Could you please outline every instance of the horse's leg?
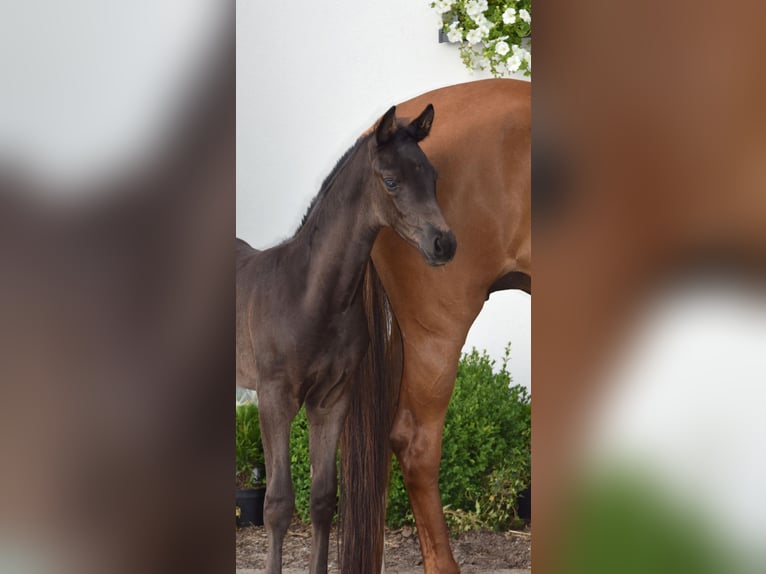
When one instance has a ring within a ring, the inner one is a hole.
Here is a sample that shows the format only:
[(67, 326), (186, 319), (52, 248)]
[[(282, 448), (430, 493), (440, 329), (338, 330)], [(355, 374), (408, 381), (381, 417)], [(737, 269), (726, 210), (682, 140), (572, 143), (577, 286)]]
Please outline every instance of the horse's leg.
[(340, 433), (348, 410), (350, 393), (346, 392), (334, 400), (311, 401), (311, 397), (307, 398), (306, 406), (309, 423), (310, 456), (312, 469), (310, 508), (313, 534), (310, 567), (310, 574), (325, 574), (327, 570), (329, 535), (336, 504), (337, 480), (336, 452)]
[(265, 573), (270, 574), (280, 574), (282, 566), (282, 543), (294, 512), (294, 495), (290, 467), (289, 442), (291, 422), (299, 410), (299, 401), (288, 393), (281, 393), (276, 390), (277, 382), (271, 386), (262, 384), (258, 398), (260, 423), (261, 427), (267, 477), (267, 483), (264, 510), (264, 523), (268, 535), (269, 543)]
[(424, 344), (409, 333), (405, 343), (405, 357), (399, 403), (391, 434), (392, 446), (400, 464), (418, 529), (425, 574), (454, 574), (460, 571), (452, 555), (438, 487), (438, 477), (441, 454), (443, 424), (447, 408), (454, 385), (460, 353), (460, 345), (452, 340), (438, 338), (432, 333), (423, 334), (428, 343)]

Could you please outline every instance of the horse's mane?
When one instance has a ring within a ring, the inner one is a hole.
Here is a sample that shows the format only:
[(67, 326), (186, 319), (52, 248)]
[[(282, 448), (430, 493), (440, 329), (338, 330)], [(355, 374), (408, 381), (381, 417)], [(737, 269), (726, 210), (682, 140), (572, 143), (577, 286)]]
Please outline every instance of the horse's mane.
[(306, 212), (296, 233), (302, 229), (317, 204), (319, 204), (336, 178), (341, 169), (345, 166), (349, 159), (362, 143), (369, 139), (371, 133), (366, 133), (359, 137), (353, 145), (346, 150), (336, 163), (333, 169), (324, 180), (317, 195), (313, 198)]

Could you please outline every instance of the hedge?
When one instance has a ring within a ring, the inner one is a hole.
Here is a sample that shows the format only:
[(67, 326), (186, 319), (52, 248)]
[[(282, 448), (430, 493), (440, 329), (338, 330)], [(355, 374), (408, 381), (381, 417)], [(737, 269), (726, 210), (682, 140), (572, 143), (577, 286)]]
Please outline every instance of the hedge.
[[(460, 359), (455, 387), (445, 419), (439, 482), (440, 490), (447, 520), (453, 531), (481, 528), (499, 529), (511, 527), (516, 520), (516, 502), (519, 493), (529, 485), (531, 461), (531, 399), (525, 387), (519, 385), (511, 386), (512, 380), (507, 366), (510, 350), (508, 345), (500, 370), (493, 372), (495, 364), (485, 352), (480, 353), (475, 349)], [(387, 523), (393, 527), (414, 523), (399, 466), (395, 461), (391, 477)]]
[[(486, 352), (480, 353), (475, 349), (460, 359), (455, 387), (446, 416), (439, 483), (446, 517), (453, 531), (481, 528), (500, 529), (512, 527), (517, 520), (516, 505), (518, 494), (528, 486), (530, 480), (531, 398), (525, 387), (511, 384), (512, 380), (507, 365), (510, 349), (509, 344), (499, 370), (494, 372), (495, 363)], [(309, 522), (310, 464), (308, 445), (308, 423), (303, 407), (292, 424), (290, 444), (293, 482), (296, 495), (296, 511), (301, 520)], [(391, 528), (414, 523), (400, 469), (395, 459), (392, 468), (386, 521)], [(258, 455), (258, 447), (249, 447), (237, 436), (237, 471)], [(243, 421), (252, 421), (253, 405), (237, 407), (237, 431), (245, 428)]]

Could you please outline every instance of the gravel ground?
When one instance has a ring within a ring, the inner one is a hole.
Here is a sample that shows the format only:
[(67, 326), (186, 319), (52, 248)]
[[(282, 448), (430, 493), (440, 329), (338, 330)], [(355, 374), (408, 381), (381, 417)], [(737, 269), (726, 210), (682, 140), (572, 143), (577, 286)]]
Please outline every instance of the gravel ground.
[[(503, 533), (482, 531), (464, 533), (452, 540), (453, 555), (460, 566), (463, 574), (527, 574), (531, 567), (531, 534), (527, 532), (509, 532)], [(411, 574), (422, 573), (422, 560), (416, 533), (409, 527), (395, 530), (387, 530), (385, 542), (385, 574)], [(263, 527), (248, 526), (237, 530), (236, 566), (238, 574), (259, 574), (265, 563), (266, 547), (266, 534)], [(307, 572), (311, 543), (310, 526), (294, 521), (287, 535), (283, 549), (283, 574), (294, 574)], [(337, 573), (337, 544), (334, 531), (331, 535), (329, 573)]]

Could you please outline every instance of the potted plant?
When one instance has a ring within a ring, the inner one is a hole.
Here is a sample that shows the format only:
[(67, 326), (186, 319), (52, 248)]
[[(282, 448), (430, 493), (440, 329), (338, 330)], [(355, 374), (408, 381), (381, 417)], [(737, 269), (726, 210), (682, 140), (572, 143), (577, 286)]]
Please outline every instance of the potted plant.
[(236, 520), (237, 526), (256, 525), (263, 525), (263, 508), (265, 497), (265, 469), (257, 406), (252, 404), (236, 406), (236, 436), (235, 440), (236, 452)]
[(494, 77), (506, 77), (521, 73), (527, 76), (531, 76), (531, 0), (430, 0), (430, 5), (437, 13), (441, 21), (440, 42), (457, 43), (461, 59), (469, 70), (488, 70)]

